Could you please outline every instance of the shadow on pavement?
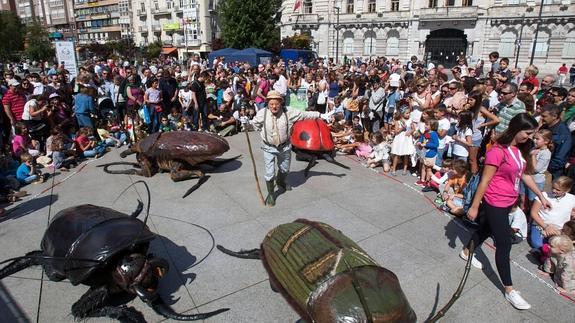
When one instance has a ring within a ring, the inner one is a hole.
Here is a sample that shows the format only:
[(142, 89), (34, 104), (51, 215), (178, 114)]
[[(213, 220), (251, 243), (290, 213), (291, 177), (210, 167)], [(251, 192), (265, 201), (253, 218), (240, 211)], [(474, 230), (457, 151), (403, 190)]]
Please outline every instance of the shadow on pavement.
[(6, 211), (5, 215), (0, 218), (0, 223), (5, 221), (19, 218), (27, 215), (43, 208), (58, 200), (58, 194), (52, 195), (46, 195), (36, 198), (24, 201), (13, 208)]
[(15, 323), (26, 323), (31, 321), (17, 303), (8, 291), (4, 286), (2, 282), (0, 282), (0, 322), (2, 323), (6, 322)]
[(290, 172), (290, 174), (287, 181), (292, 187), (298, 187), (302, 185), (310, 178), (314, 176), (334, 176), (340, 178), (347, 176), (345, 173), (337, 174), (330, 172), (321, 172), (310, 170), (309, 173), (308, 177), (306, 178), (304, 174), (304, 170), (299, 170), (301, 171), (294, 172)]

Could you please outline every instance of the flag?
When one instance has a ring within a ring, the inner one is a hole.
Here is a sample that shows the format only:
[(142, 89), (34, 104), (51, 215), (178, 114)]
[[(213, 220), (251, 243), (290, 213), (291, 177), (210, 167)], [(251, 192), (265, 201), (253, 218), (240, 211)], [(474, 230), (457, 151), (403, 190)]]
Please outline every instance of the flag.
[(296, 0), (294, 6), (293, 12), (294, 10), (294, 12), (298, 10), (301, 5), (301, 0)]

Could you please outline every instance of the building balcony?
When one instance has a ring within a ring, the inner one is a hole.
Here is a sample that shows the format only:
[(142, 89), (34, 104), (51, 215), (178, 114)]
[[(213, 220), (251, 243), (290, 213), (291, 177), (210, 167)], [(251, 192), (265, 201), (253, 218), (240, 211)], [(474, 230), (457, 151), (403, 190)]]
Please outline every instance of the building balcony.
[(162, 28), (161, 29), (161, 25), (152, 25), (152, 31), (157, 32), (161, 32)]
[(117, 5), (119, 2), (119, 0), (102, 0), (100, 1), (94, 2), (90, 2), (79, 4), (74, 4), (74, 9), (79, 9), (96, 7), (103, 6), (113, 5)]
[(95, 13), (97, 14), (83, 15), (76, 15), (75, 20), (78, 21), (87, 21), (103, 19), (111, 18), (112, 17), (111, 13)]
[(183, 10), (180, 6), (179, 4), (174, 4), (173, 9), (171, 9), (175, 12), (179, 13), (183, 11)]
[(161, 7), (158, 9), (152, 9), (152, 13), (154, 16), (161, 15), (170, 15), (171, 13), (171, 9), (167, 9), (166, 7)]
[(139, 26), (138, 28), (138, 32), (143, 33), (148, 33), (148, 30), (146, 26)]
[(419, 10), (419, 20), (422, 21), (451, 20), (477, 20), (478, 16), (484, 14), (479, 12), (479, 8), (476, 6), (464, 6), (459, 7), (447, 7), (427, 8), (423, 8)]
[[(199, 39), (188, 39), (187, 42), (187, 47), (196, 47), (201, 45), (201, 40)], [(183, 45), (186, 45), (186, 42), (183, 42)]]
[(146, 16), (147, 14), (146, 10), (144, 10), (138, 9), (137, 11), (137, 15), (140, 16)]
[(99, 32), (121, 32), (121, 26), (119, 25), (111, 25), (113, 26), (95, 27), (83, 27), (85, 28), (79, 27), (78, 29), (79, 33), (83, 33), (90, 32), (88, 33)]

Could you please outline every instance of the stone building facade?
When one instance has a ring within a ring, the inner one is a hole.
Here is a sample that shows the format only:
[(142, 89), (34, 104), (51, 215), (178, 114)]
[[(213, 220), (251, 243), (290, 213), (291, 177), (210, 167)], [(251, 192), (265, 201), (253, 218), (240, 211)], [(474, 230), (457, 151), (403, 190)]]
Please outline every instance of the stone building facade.
[[(405, 61), (414, 54), (421, 59), (451, 66), (459, 55), (486, 60), (491, 51), (499, 51), (502, 57), (509, 57), (512, 67), (517, 60), (519, 66), (526, 66), (530, 61), (541, 2), (533, 0), (301, 0), (301, 5), (295, 10), (295, 0), (286, 0), (283, 4), (281, 35), (285, 37), (298, 33), (309, 33), (313, 38), (312, 47), (323, 57), (337, 57), (340, 61), (345, 57), (372, 57), (377, 56), (398, 57)], [(575, 0), (544, 0), (533, 63), (544, 72), (554, 72), (562, 63), (575, 64)]]

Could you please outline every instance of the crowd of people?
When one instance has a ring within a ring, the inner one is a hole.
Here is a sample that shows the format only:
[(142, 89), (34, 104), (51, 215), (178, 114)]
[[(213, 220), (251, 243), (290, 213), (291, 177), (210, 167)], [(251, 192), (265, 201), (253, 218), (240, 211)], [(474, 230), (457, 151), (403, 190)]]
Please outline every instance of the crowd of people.
[[(365, 61), (353, 60), (340, 64), (320, 59), (312, 62), (275, 60), (254, 66), (241, 62), (227, 62), (222, 57), (209, 62), (196, 55), (185, 63), (163, 58), (135, 66), (128, 61), (119, 59), (93, 59), (80, 66), (77, 77), (72, 77), (62, 63), (34, 74), (27, 70), (22, 77), (7, 68), (0, 79), (0, 95), (3, 103), (1, 144), (2, 152), (2, 169), (0, 197), (5, 203), (12, 203), (26, 194), (18, 188), (31, 183), (41, 183), (55, 170), (66, 171), (85, 158), (99, 158), (112, 148), (130, 144), (154, 132), (185, 131), (205, 131), (227, 136), (252, 128), (254, 116), (267, 107), (270, 91), (277, 101), (289, 105), (304, 102), (303, 110), (314, 111), (329, 124), (338, 153), (358, 155), (366, 167), (380, 168), (391, 176), (401, 176), (405, 182), (411, 180), (425, 192), (437, 192), (435, 202), (439, 208), (456, 216), (467, 216), (478, 228), (472, 239), (476, 246), (492, 235), (497, 243), (497, 268), (506, 290), (506, 297), (517, 309), (529, 308), (529, 304), (513, 289), (509, 267), (510, 245), (528, 239), (542, 270), (552, 273), (559, 289), (575, 294), (575, 255), (573, 251), (575, 236), (573, 181), (575, 177), (575, 88), (564, 88), (567, 73), (565, 64), (555, 75), (539, 75), (538, 67), (512, 68), (508, 59), (494, 52), (489, 55), (489, 65), (484, 67), (482, 59), (472, 67), (463, 56), (452, 69), (423, 63), (414, 56), (405, 64), (398, 59), (382, 57)], [(479, 269), (483, 265), (473, 257), (472, 264)], [(575, 65), (569, 81), (574, 85)], [(468, 248), (459, 255), (467, 260)]]

